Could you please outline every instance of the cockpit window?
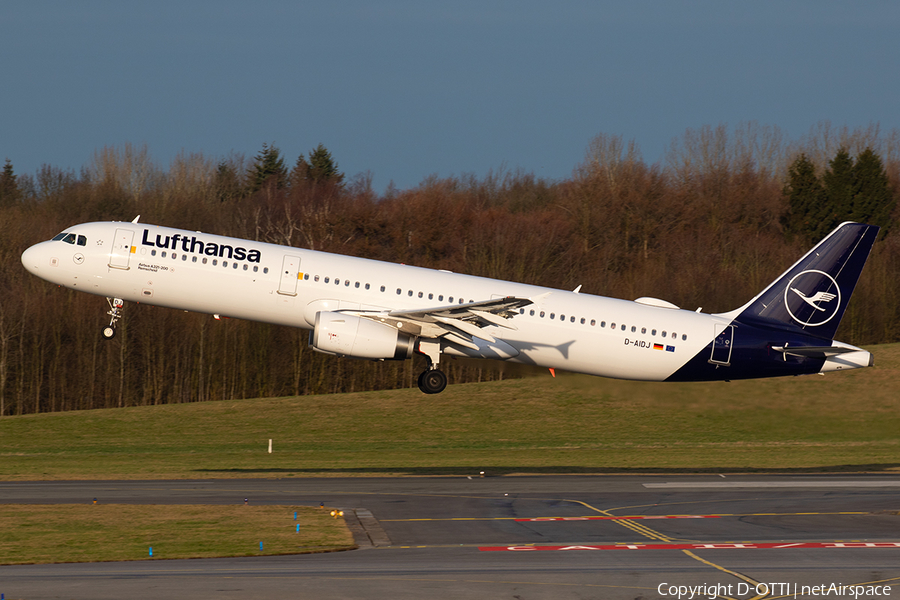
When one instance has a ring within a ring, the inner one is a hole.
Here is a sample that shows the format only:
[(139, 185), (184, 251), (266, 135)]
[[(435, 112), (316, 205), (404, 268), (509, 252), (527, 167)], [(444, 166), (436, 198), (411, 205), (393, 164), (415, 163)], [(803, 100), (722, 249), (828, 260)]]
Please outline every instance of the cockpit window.
[(69, 244), (76, 244), (80, 246), (87, 246), (87, 240), (86, 236), (82, 235), (77, 235), (74, 233), (61, 232), (63, 233), (58, 234), (52, 238), (52, 241), (62, 241)]

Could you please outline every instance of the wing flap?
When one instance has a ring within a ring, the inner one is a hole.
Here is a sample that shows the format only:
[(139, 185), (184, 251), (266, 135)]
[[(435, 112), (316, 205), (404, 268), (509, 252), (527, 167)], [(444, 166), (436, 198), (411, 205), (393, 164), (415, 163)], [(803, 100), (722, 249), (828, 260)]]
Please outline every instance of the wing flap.
[[(489, 326), (495, 326), (513, 330), (518, 329), (508, 321), (518, 314), (519, 309), (545, 297), (550, 294), (543, 294), (533, 299), (510, 296), (462, 304), (415, 310), (367, 311), (351, 311), (356, 315), (390, 325), (410, 334), (426, 338), (435, 338), (452, 334), (454, 338), (448, 338), (461, 345), (473, 344), (470, 338), (478, 338), (491, 343), (496, 342), (495, 338), (482, 329)], [(457, 340), (465, 340), (463, 344)]]

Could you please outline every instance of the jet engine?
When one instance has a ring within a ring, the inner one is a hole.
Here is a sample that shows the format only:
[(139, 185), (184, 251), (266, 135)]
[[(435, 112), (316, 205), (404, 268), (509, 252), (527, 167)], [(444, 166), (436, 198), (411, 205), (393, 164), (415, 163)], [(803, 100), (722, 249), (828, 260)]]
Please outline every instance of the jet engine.
[(310, 337), (310, 345), (314, 350), (331, 355), (377, 360), (404, 360), (413, 356), (415, 337), (383, 324), (357, 316), (334, 312), (321, 311), (316, 314), (315, 325)]

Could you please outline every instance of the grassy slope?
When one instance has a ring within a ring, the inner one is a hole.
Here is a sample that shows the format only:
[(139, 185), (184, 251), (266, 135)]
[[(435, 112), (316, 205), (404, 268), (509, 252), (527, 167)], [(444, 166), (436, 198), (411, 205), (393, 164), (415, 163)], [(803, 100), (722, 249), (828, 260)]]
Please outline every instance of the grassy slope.
[[(81, 505), (3, 505), (0, 509), (0, 564), (18, 564), (60, 562), (85, 562), (149, 559), (151, 547), (154, 559), (193, 558), (308, 553), (354, 548), (353, 540), (342, 519), (333, 519), (327, 510), (309, 507), (272, 506), (132, 505)], [(298, 512), (297, 521), (293, 521), (294, 511)]]
[[(571, 375), (453, 386), (438, 396), (423, 396), (417, 389), (307, 397), (234, 401), (0, 418), (0, 480), (106, 478), (184, 478), (284, 476), (319, 474), (408, 474), (546, 472), (817, 470), (900, 470), (900, 344), (874, 347), (876, 368), (821, 376), (726, 383), (677, 384), (629, 382)], [(266, 453), (268, 438), (274, 439), (274, 454)]]

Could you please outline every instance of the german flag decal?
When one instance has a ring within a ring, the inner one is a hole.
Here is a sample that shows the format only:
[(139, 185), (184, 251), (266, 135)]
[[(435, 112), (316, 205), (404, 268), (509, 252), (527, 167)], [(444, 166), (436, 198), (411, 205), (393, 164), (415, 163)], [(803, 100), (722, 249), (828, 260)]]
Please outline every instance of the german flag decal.
[(653, 349), (656, 350), (664, 350), (664, 346), (662, 344), (654, 343), (653, 345)]

